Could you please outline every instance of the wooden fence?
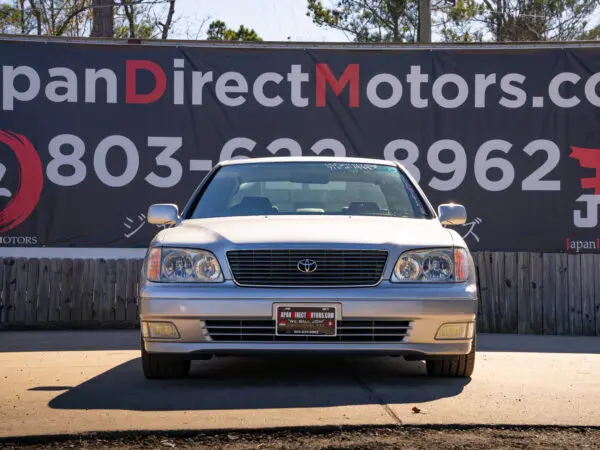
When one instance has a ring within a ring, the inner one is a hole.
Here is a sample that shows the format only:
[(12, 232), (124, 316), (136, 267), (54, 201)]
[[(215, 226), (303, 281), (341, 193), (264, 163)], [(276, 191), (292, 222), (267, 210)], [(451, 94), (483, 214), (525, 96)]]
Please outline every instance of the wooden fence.
[(51, 259), (20, 258), (16, 259), (0, 259), (0, 328), (80, 328), (136, 326), (138, 321), (137, 286), (142, 263), (142, 259)]
[[(478, 330), (484, 332), (572, 335), (600, 335), (600, 255), (480, 252), (474, 254), (479, 276), (479, 288), (481, 299), (479, 311)], [(141, 259), (0, 259), (0, 328), (53, 328), (135, 327), (138, 322), (137, 286), (142, 263)]]

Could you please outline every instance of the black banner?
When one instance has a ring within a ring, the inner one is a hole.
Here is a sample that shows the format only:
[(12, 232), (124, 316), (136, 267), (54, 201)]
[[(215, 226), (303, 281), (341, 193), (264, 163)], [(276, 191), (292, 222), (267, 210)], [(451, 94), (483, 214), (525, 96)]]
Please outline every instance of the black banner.
[(149, 204), (168, 201), (182, 206), (210, 168), (219, 161), (239, 157), (283, 155), (326, 155), (397, 159), (416, 177), (434, 205), (452, 200), (467, 206), (468, 223), (457, 228), (473, 250), (526, 251), (599, 251), (600, 161), (600, 47), (519, 49), (479, 48), (422, 49), (223, 47), (193, 46), (0, 41), (1, 70), (0, 139), (0, 242), (1, 246), (66, 247), (145, 247), (158, 228), (144, 221)]

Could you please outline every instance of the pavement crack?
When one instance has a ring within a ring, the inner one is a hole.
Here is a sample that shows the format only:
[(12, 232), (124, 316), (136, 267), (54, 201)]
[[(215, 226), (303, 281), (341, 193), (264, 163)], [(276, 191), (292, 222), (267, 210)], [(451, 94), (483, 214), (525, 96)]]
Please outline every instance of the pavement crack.
[(403, 423), (399, 417), (390, 407), (374, 390), (369, 387), (367, 383), (362, 380), (358, 375), (347, 366), (352, 377), (363, 390), (369, 395), (370, 399), (376, 401), (384, 410), (389, 417), (398, 425), (402, 425)]

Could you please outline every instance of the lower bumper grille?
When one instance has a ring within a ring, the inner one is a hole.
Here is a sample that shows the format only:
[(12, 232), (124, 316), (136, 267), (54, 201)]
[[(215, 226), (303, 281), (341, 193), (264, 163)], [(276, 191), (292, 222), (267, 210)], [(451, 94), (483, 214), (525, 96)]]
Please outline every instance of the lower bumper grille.
[(411, 327), (411, 321), (379, 320), (375, 321), (367, 320), (345, 320), (337, 322), (337, 336), (333, 337), (307, 336), (277, 336), (275, 330), (275, 321), (271, 320), (208, 320), (204, 322), (206, 333), (213, 341), (226, 342), (280, 342), (285, 341), (312, 342), (402, 342), (409, 334)]

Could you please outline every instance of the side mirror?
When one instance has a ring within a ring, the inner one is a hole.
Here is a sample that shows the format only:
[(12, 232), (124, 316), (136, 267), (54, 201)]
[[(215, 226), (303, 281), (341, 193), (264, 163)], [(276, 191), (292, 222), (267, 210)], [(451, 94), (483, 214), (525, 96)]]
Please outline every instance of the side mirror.
[(460, 225), (465, 223), (467, 219), (466, 210), (464, 206), (457, 204), (449, 203), (451, 204), (443, 204), (439, 205), (438, 209), (438, 213), (439, 219), (442, 225)]
[(155, 204), (150, 206), (148, 211), (147, 218), (148, 223), (158, 225), (175, 224), (179, 218), (179, 213), (178, 206), (174, 204)]

